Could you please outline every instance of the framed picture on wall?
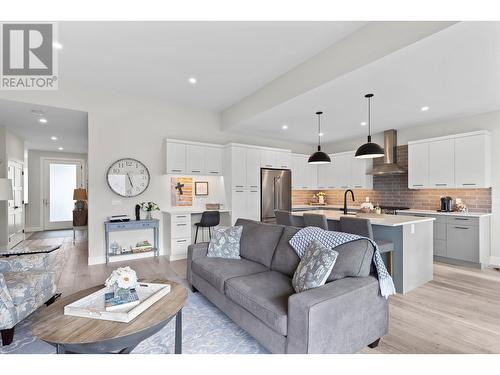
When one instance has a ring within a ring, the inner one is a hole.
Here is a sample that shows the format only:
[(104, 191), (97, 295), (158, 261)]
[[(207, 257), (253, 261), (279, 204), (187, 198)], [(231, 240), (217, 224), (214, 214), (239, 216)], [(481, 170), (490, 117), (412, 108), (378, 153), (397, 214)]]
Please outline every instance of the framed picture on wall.
[(208, 195), (208, 182), (195, 182), (195, 195), (205, 196)]

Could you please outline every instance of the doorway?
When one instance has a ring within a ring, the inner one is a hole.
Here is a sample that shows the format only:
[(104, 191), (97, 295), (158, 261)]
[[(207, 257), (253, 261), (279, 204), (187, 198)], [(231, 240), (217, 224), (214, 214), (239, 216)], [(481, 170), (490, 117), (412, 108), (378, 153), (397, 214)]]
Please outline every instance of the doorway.
[(83, 187), (84, 177), (84, 160), (78, 159), (42, 159), (42, 202), (43, 208), (42, 212), (43, 218), (43, 230), (55, 230), (72, 228), (73, 224), (73, 216), (74, 202), (73, 197), (74, 189)]

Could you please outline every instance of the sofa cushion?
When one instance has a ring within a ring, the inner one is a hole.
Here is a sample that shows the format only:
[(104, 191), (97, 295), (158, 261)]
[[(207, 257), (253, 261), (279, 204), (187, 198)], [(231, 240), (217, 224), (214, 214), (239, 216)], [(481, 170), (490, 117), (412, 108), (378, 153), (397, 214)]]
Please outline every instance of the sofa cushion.
[(288, 299), (290, 295), (294, 294), (291, 279), (285, 275), (275, 271), (271, 271), (252, 275), (233, 278), (226, 282), (225, 293), (228, 298), (248, 311), (277, 333), (285, 336), (287, 333), (287, 317)]
[(45, 290), (52, 290), (55, 284), (55, 272), (39, 271), (31, 271), (29, 272), (7, 272), (3, 274), (7, 288), (14, 304), (15, 305), (19, 305), (26, 301), (34, 298)]
[(289, 276), (293, 277), (295, 271), (300, 261), (300, 259), (289, 243), (289, 241), (293, 236), (301, 228), (289, 227), (285, 227), (285, 228), (278, 244), (274, 254), (271, 266), (271, 270), (277, 271)]
[(365, 239), (361, 239), (335, 247), (335, 249), (339, 254), (331, 273), (327, 280), (327, 282), (340, 279), (347, 277), (365, 277), (369, 276), (372, 267), (374, 250), (371, 242)]
[(269, 224), (243, 219), (238, 219), (235, 225), (243, 225), (243, 230), (240, 245), (240, 253), (241, 257), (257, 262), (270, 268), (272, 259), (277, 245), (283, 232), (284, 226), (280, 225)]
[(202, 257), (193, 259), (191, 267), (194, 273), (201, 277), (222, 293), (224, 293), (224, 284), (227, 280), (235, 277), (249, 275), (268, 271), (269, 269), (261, 264), (244, 259), (233, 259), (217, 258)]
[(209, 244), (207, 256), (210, 257), (216, 257), (230, 259), (240, 259), (240, 242), (242, 230), (242, 226), (226, 227), (218, 226), (213, 228), (213, 233)]

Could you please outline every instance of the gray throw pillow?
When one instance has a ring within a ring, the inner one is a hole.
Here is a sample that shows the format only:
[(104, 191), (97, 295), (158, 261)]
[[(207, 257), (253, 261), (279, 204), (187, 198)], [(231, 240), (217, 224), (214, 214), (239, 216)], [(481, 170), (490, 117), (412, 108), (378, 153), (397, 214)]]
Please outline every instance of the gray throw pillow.
[(292, 282), (293, 287), (296, 292), (297, 293), (324, 285), (332, 270), (339, 253), (324, 246), (316, 240), (312, 240), (308, 245), (302, 258), (294, 274)]
[(217, 257), (229, 259), (240, 259), (240, 240), (243, 228), (242, 226), (224, 227), (218, 226), (213, 229), (212, 237), (209, 244), (207, 256), (210, 257)]

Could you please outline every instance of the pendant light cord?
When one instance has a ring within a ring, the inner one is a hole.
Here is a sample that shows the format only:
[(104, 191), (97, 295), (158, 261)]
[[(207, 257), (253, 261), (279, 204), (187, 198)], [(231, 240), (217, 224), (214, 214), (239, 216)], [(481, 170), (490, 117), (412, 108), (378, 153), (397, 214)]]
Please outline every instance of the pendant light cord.
[(318, 114), (318, 151), (320, 151), (321, 147), (321, 141), (320, 143), (321, 138), (320, 135), (321, 130), (320, 123), (320, 118), (321, 114)]
[(371, 94), (368, 94), (364, 96), (368, 99), (368, 137), (368, 142), (371, 142), (371, 98), (375, 95)]

